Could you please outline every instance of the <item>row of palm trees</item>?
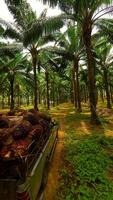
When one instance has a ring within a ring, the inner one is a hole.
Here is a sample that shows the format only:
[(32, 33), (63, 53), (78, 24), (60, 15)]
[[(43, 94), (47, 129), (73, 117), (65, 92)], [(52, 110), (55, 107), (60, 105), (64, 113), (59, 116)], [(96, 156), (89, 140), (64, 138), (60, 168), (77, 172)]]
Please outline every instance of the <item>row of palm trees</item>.
[(9, 10), (13, 16), (15, 20), (15, 24), (12, 25), (5, 22), (6, 28), (4, 34), (5, 37), (9, 37), (22, 44), (25, 49), (27, 49), (28, 53), (30, 54), (33, 68), (34, 80), (34, 108), (38, 110), (38, 103), (37, 105), (38, 99), (38, 95), (37, 76), (38, 60), (38, 56), (44, 44), (53, 39), (50, 33), (53, 32), (62, 27), (63, 23), (63, 20), (61, 16), (48, 18), (46, 16), (46, 11), (45, 11), (40, 15), (38, 19), (35, 12), (33, 12), (29, 4), (25, 1), (8, 1), (6, 0), (7, 5)]
[[(41, 0), (45, 3), (49, 3), (49, 5), (53, 7), (58, 5), (62, 11), (62, 15), (55, 17), (46, 17), (46, 9), (38, 18), (29, 5), (26, 0), (5, 0), (9, 10), (13, 16), (15, 21), (14, 24), (7, 23), (0, 19), (1, 29), (1, 35), (4, 37), (13, 39), (17, 46), (16, 50), (19, 51), (11, 57), (15, 48), (8, 48), (8, 52), (5, 51), (5, 59), (1, 56), (0, 70), (6, 74), (10, 84), (11, 98), (11, 104), (10, 108), (14, 110), (14, 80), (16, 72), (20, 72), (22, 78), (32, 85), (32, 89), (34, 89), (34, 108), (38, 110), (38, 94), (40, 82), (37, 78), (37, 75), (40, 70), (40, 66), (45, 71), (47, 104), (48, 110), (50, 107), (50, 85), (49, 81), (51, 74), (51, 69), (57, 72), (62, 77), (63, 85), (65, 85), (65, 90), (62, 89), (64, 97), (69, 98), (70, 89), (73, 91), (72, 100), (78, 111), (82, 111), (81, 104), (82, 97), (89, 100), (91, 113), (91, 121), (96, 124), (100, 123), (96, 109), (97, 105), (97, 95), (96, 84), (102, 81), (98, 80), (99, 74), (104, 80), (104, 85), (103, 90), (99, 90), (100, 96), (102, 91), (106, 91), (107, 101), (107, 107), (111, 109), (111, 101), (109, 81), (108, 78), (111, 71), (111, 78), (112, 76), (112, 57), (110, 53), (112, 46), (109, 41), (111, 40), (112, 31), (108, 31), (113, 20), (104, 20), (105, 24), (99, 18), (108, 13), (113, 11), (113, 9), (110, 0), (89, 0), (69, 0), (62, 1), (58, 0)], [(67, 31), (63, 34), (58, 30), (66, 23), (67, 25)], [(55, 41), (55, 45), (51, 47), (45, 47), (44, 45), (51, 41)], [(27, 51), (27, 56), (23, 56), (20, 52), (22, 48)], [(94, 34), (93, 29), (96, 25), (100, 31)], [(1, 49), (1, 52), (7, 49), (4, 44)], [(56, 81), (54, 88), (59, 85)], [(55, 95), (53, 91), (53, 100)], [(54, 77), (58, 77), (55, 73)], [(60, 89), (60, 85), (56, 91)], [(32, 68), (30, 67), (32, 62)]]
[[(88, 83), (89, 92), (89, 96), (91, 115), (91, 121), (94, 123), (98, 124), (100, 123), (96, 110), (97, 101), (96, 100), (96, 92), (95, 81), (96, 83), (95, 76), (95, 59), (93, 51), (92, 35), (92, 31), (95, 24), (96, 22), (97, 24), (98, 19), (104, 15), (113, 11), (113, 6), (112, 6), (109, 4), (113, 2), (109, 0), (95, 0), (97, 1), (89, 0), (84, 0), (86, 1), (80, 0), (74, 0), (66, 1), (68, 0), (63, 1), (57, 0), (56, 1), (50, 0), (42, 0), (44, 4), (45, 3), (48, 3), (53, 7), (57, 5), (69, 16), (80, 30), (81, 34), (80, 36), (81, 38), (81, 43), (82, 41), (84, 48), (85, 46), (85, 51), (86, 55), (88, 72), (88, 79), (89, 85)], [(105, 3), (106, 7), (102, 7)], [(76, 61), (75, 64), (76, 65), (77, 65)]]

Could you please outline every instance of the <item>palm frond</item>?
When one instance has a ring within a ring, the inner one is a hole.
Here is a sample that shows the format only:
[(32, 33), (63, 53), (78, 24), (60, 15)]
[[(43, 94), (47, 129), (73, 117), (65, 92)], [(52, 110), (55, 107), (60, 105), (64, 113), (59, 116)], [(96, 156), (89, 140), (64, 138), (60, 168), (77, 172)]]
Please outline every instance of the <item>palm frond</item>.
[(42, 4), (47, 4), (48, 3), (50, 7), (56, 7), (56, 6), (59, 2), (59, 0), (39, 0), (44, 3)]
[(23, 50), (23, 49), (22, 45), (12, 44), (8, 45), (4, 44), (0, 46), (0, 56), (4, 56), (2, 57), (8, 56), (12, 58), (12, 56), (13, 58), (15, 54), (18, 53)]
[(44, 9), (40, 15), (39, 18), (45, 18), (47, 14), (47, 9)]
[(56, 17), (50, 17), (37, 20), (33, 23), (30, 29), (24, 32), (24, 45), (27, 46), (32, 43), (38, 40), (40, 36), (45, 36), (61, 28), (64, 24), (64, 20), (65, 16), (64, 15), (60, 15)]
[(3, 36), (6, 38), (14, 39), (18, 41), (22, 41), (22, 37), (20, 33), (16, 30), (11, 28), (10, 26), (9, 28), (7, 28), (4, 32)]
[(113, 24), (113, 20), (111, 19), (102, 19), (98, 20), (98, 22), (96, 24), (99, 30), (99, 34), (102, 36), (105, 36), (105, 34), (107, 38), (112, 44), (113, 42), (113, 28), (112, 30)]
[(0, 36), (3, 36), (4, 30), (3, 26), (1, 24), (0, 26)]
[(58, 6), (61, 10), (68, 14), (71, 14), (72, 12), (73, 5), (74, 1), (72, 0), (62, 0), (64, 1), (60, 0), (39, 0), (44, 3), (42, 4), (49, 4), (49, 6), (54, 8), (54, 7)]
[(15, 0), (5, 0), (5, 1), (7, 5), (9, 10), (13, 16), (14, 18), (16, 23), (21, 27), (25, 29), (26, 29), (28, 24), (33, 20), (31, 19), (36, 19), (36, 15), (35, 12), (33, 12), (31, 7), (29, 3), (28, 4), (26, 0), (21, 0), (15, 3)]
[(15, 5), (16, 6), (20, 5), (22, 2), (22, 0), (6, 0), (4, 1), (8, 4), (12, 4), (11, 3)]
[(55, 39), (54, 35), (50, 34), (45, 36), (40, 37), (36, 46), (39, 47), (44, 45), (48, 43), (48, 42), (52, 42), (56, 40)]
[(74, 58), (73, 54), (71, 52), (67, 51), (68, 50), (60, 47), (49, 47), (47, 48), (46, 49), (46, 50), (52, 53), (57, 55), (62, 56), (66, 59), (69, 60), (73, 60)]
[(108, 6), (102, 9), (101, 7), (99, 12), (98, 10), (97, 12), (93, 17), (94, 22), (95, 21), (103, 16), (106, 16), (104, 15), (109, 14), (113, 12), (113, 6), (111, 5), (112, 6)]

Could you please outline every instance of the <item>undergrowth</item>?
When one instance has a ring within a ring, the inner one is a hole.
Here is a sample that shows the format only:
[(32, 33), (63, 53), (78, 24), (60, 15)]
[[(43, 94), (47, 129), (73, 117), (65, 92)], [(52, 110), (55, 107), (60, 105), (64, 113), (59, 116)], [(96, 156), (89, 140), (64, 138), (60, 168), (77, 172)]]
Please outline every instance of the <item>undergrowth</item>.
[(66, 132), (66, 141), (65, 146), (66, 151), (64, 153), (64, 166), (61, 172), (60, 187), (59, 185), (58, 195), (58, 199), (61, 200), (112, 200), (113, 198), (113, 184), (108, 175), (109, 171), (113, 166), (113, 155), (112, 151), (113, 145), (113, 138), (104, 136), (97, 133), (89, 136), (80, 136), (73, 130), (68, 128)]

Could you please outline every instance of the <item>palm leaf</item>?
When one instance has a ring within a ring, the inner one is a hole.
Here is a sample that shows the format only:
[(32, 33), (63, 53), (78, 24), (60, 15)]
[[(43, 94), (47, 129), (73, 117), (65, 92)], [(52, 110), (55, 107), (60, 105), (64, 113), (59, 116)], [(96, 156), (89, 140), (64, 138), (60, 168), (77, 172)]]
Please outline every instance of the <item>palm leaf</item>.
[(3, 36), (4, 30), (5, 29), (1, 26), (3, 25), (0, 25), (0, 36)]
[(49, 35), (43, 36), (39, 38), (37, 45), (37, 47), (41, 47), (49, 42), (51, 42), (55, 41), (55, 39), (54, 35), (50, 34)]
[(72, 53), (67, 50), (69, 49), (65, 49), (60, 47), (49, 47), (47, 48), (46, 49), (46, 50), (57, 55), (62, 56), (66, 59), (69, 60), (73, 60), (74, 58), (74, 57)]
[(5, 56), (14, 57), (15, 54), (21, 51), (22, 51), (23, 47), (22, 49), (22, 46), (17, 45), (19, 46), (15, 45), (3, 45), (5, 46), (0, 46), (0, 56), (4, 56), (5, 58)]
[(48, 3), (50, 7), (56, 7), (56, 6), (59, 2), (59, 0), (39, 0), (45, 4)]
[(4, 32), (3, 36), (6, 38), (9, 38), (14, 39), (18, 41), (22, 41), (22, 37), (20, 33), (16, 30), (11, 28), (7, 28)]
[(99, 32), (101, 36), (105, 36), (106, 35), (108, 39), (112, 44), (113, 42), (113, 28), (112, 30), (113, 24), (113, 20), (111, 19), (102, 19), (98, 20), (98, 22), (96, 24), (99, 30)]
[(65, 15), (64, 17), (64, 15), (60, 15), (56, 17), (54, 17), (42, 18), (33, 23), (30, 29), (24, 32), (24, 45), (27, 46), (31, 43), (32, 43), (38, 40), (40, 36), (45, 36), (49, 34), (54, 32), (55, 31), (59, 29), (63, 26), (64, 22)]
[(22, 0), (6, 0), (4, 1), (8, 4), (7, 5), (12, 3), (13, 4), (16, 6), (20, 5), (22, 2)]
[(15, 0), (5, 0), (5, 1), (7, 5), (9, 10), (13, 16), (15, 20), (16, 23), (21, 27), (23, 28), (21, 29), (26, 29), (28, 24), (31, 23), (32, 20), (35, 19), (36, 19), (36, 14), (33, 12), (31, 7), (29, 3), (28, 4), (26, 0), (21, 0), (16, 3), (15, 4)]

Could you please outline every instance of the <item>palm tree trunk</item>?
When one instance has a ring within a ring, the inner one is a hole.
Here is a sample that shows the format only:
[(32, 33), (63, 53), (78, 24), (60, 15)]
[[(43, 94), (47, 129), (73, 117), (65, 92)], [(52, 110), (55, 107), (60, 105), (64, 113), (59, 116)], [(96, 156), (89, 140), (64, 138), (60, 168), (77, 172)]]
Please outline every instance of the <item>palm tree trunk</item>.
[(46, 69), (45, 73), (46, 87), (46, 91), (47, 105), (47, 109), (50, 110), (50, 106), (49, 93), (49, 75), (47, 69)]
[(102, 88), (100, 88), (100, 96), (103, 103), (104, 103), (104, 96), (103, 92), (104, 92)]
[(59, 88), (57, 88), (56, 98), (56, 102), (58, 106), (59, 104)]
[(27, 98), (27, 106), (31, 105), (30, 104), (30, 98), (28, 93)]
[(92, 50), (91, 43), (91, 28), (90, 30), (91, 26), (89, 29), (90, 23), (89, 25), (87, 21), (87, 25), (85, 22), (83, 29), (83, 36), (84, 42), (86, 49), (87, 58), (88, 66), (88, 71), (89, 87), (89, 98), (90, 104), (91, 118), (91, 122), (98, 125), (99, 123), (100, 125), (100, 121), (97, 114), (96, 109), (96, 94), (95, 77), (95, 63)]
[(53, 80), (51, 84), (53, 85), (51, 85), (52, 89), (52, 106), (55, 107), (55, 87), (54, 82)]
[(110, 97), (110, 93), (108, 83), (108, 74), (106, 69), (105, 68), (103, 69), (104, 73), (104, 82), (106, 94), (107, 104), (107, 108), (111, 109), (111, 104)]
[(79, 84), (78, 71), (79, 66), (78, 59), (75, 59), (74, 66), (75, 66), (74, 69), (75, 67), (76, 77), (76, 92), (77, 106), (77, 110), (78, 112), (82, 112), (81, 105), (80, 92)]
[(8, 93), (8, 108), (10, 105), (10, 95)]
[(5, 107), (5, 100), (4, 102), (5, 98), (4, 88), (2, 88), (2, 109), (6, 108)]
[(20, 107), (23, 103), (22, 94), (21, 96), (20, 94)]
[(75, 73), (75, 66), (73, 65), (72, 73), (72, 77), (73, 87), (73, 97), (75, 109), (77, 108), (77, 101), (76, 90), (76, 86)]
[(33, 65), (34, 79), (34, 109), (37, 110), (38, 110), (38, 97), (37, 86), (37, 82), (36, 69), (36, 59), (33, 59)]
[(11, 97), (10, 108), (11, 112), (14, 108), (14, 80), (13, 76), (10, 80), (10, 93)]
[(84, 101), (86, 104), (88, 99), (87, 96), (87, 88), (85, 84), (83, 91), (84, 89)]
[(16, 88), (17, 90), (17, 103), (19, 109), (20, 106), (20, 88), (18, 84)]
[(111, 101), (113, 104), (113, 89), (111, 85), (110, 86), (110, 93)]
[(72, 104), (74, 104), (74, 100), (73, 87), (73, 78), (71, 78), (71, 82), (70, 91), (70, 99)]
[[(38, 95), (38, 104), (41, 104), (41, 97), (40, 84), (40, 80), (38, 80), (38, 82), (36, 83), (38, 83), (37, 87)], [(39, 72), (38, 71), (38, 73), (39, 73)]]
[(32, 48), (31, 54), (32, 56), (33, 72), (34, 74), (34, 109), (37, 110), (38, 110), (38, 92), (37, 79), (37, 75), (36, 70), (37, 72), (36, 68), (37, 60), (37, 53), (35, 48)]

